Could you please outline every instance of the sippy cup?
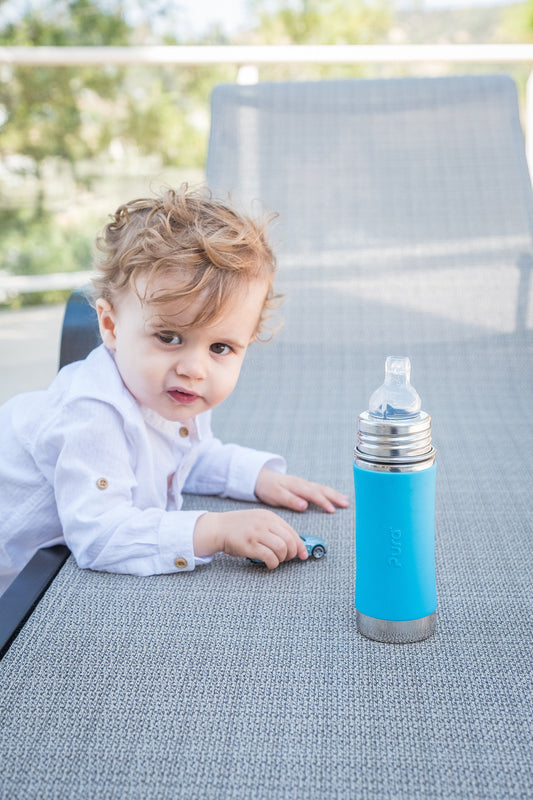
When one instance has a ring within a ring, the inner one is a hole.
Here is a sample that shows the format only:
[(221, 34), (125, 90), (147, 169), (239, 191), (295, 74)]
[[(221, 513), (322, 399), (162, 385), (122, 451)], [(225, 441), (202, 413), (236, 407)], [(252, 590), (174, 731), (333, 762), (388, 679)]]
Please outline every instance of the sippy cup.
[(406, 357), (387, 357), (384, 383), (371, 395), (368, 411), (361, 413), (358, 419), (358, 436), (354, 454), (354, 474), (356, 498), (356, 582), (355, 599), (357, 626), (361, 634), (373, 640), (390, 643), (404, 643), (421, 641), (435, 632), (437, 603), (435, 574), (434, 533), (435, 482), (436, 477), (435, 450), (431, 442), (431, 418), (421, 408), (421, 401), (410, 381), (410, 360)]

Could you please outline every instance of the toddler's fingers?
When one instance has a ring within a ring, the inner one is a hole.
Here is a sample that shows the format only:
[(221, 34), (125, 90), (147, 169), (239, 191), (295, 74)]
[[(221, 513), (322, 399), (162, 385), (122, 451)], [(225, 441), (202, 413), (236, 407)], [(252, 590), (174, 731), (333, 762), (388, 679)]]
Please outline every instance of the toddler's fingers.
[(331, 488), (332, 487), (322, 486), (322, 490), (324, 491), (324, 495), (332, 502), (334, 506), (342, 508), (347, 508), (349, 505), (349, 498), (343, 494)]
[(263, 541), (257, 542), (253, 558), (259, 558), (270, 569), (275, 569), (282, 561), (289, 561), (298, 556), (304, 560), (307, 556), (307, 552), (304, 544), (300, 537), (296, 534), (287, 538), (283, 535), (270, 533)]
[(308, 555), (304, 542), (296, 531), (279, 515), (270, 511), (254, 511), (254, 522), (260, 522), (250, 540), (250, 549), (247, 554), (250, 558), (256, 558), (264, 562), (269, 569), (274, 569), (283, 561), (293, 560), (296, 556), (303, 560), (307, 559)]
[(330, 487), (302, 480), (294, 484), (291, 488), (297, 499), (295, 504), (291, 506), (299, 510), (306, 510), (309, 501), (330, 513), (334, 513), (336, 506), (346, 508), (349, 504), (349, 499), (345, 496)]
[(278, 567), (281, 560), (277, 556), (271, 548), (262, 544), (257, 544), (253, 554), (251, 557), (259, 560), (265, 564), (268, 569), (272, 570)]
[(305, 511), (308, 507), (308, 502), (302, 495), (289, 490), (285, 490), (280, 502), (280, 505), (295, 511)]
[(286, 545), (285, 556), (281, 555), (281, 550), (276, 550), (276, 554), (280, 557), (279, 561), (289, 561), (297, 557), (302, 560), (306, 560), (308, 556), (307, 550), (303, 541), (300, 536), (291, 529), (293, 535), (283, 543)]
[(306, 560), (308, 557), (308, 553), (305, 544), (302, 539), (298, 535), (298, 548), (297, 553), (298, 557), (302, 560)]
[(304, 543), (301, 538), (291, 526), (284, 520), (276, 515), (277, 522), (271, 529), (271, 535), (268, 541), (263, 543), (272, 548), (281, 562), (291, 560), (297, 556), (301, 558), (305, 558), (307, 554)]

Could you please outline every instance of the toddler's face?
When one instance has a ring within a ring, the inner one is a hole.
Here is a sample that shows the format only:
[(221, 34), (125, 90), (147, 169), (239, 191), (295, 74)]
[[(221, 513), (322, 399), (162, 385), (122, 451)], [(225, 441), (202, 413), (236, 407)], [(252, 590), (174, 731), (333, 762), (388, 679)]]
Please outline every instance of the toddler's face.
[[(133, 289), (126, 290), (113, 306), (102, 298), (96, 302), (102, 338), (106, 346), (113, 351), (117, 367), (126, 387), (139, 403), (155, 411), (166, 419), (184, 422), (198, 414), (221, 403), (232, 391), (236, 385), (247, 348), (254, 338), (268, 288), (265, 281), (256, 280), (244, 285), (224, 308), (218, 318), (209, 325), (186, 327), (195, 317), (202, 304), (198, 301), (191, 303), (184, 310), (183, 303), (167, 303), (156, 306), (141, 302)], [(164, 286), (156, 279), (151, 283), (150, 290), (156, 292)], [(139, 280), (139, 289), (142, 297), (144, 287)]]

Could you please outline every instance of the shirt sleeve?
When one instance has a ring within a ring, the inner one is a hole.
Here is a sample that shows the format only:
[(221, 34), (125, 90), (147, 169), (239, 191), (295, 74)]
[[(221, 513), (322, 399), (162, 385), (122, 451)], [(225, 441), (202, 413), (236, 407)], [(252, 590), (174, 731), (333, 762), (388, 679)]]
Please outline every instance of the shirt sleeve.
[(265, 466), (274, 471), (282, 473), (286, 472), (286, 462), (281, 456), (265, 451), (261, 451), (234, 444), (224, 444), (212, 434), (208, 434), (202, 444), (199, 455), (184, 485), (184, 492), (217, 495), (245, 501), (256, 501), (255, 488), (260, 470)]
[(44, 460), (49, 459), (58, 512), (65, 540), (80, 567), (112, 572), (146, 575), (193, 570), (196, 564), (211, 560), (194, 558), (193, 533), (197, 519), (204, 511), (170, 511), (146, 501), (150, 487), (141, 485), (143, 479), (154, 479), (153, 475), (142, 476), (138, 469), (139, 455), (128, 440), (121, 414), (109, 404), (97, 401), (83, 400), (73, 404), (73, 408), (64, 412), (60, 427), (48, 436)]

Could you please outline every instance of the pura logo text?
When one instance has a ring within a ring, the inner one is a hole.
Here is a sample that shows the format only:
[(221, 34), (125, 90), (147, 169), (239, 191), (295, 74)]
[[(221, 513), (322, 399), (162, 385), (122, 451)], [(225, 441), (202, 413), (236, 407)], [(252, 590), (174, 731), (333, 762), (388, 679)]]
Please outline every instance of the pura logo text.
[(390, 528), (388, 534), (388, 541), (389, 545), (388, 550), (388, 557), (387, 562), (388, 566), (395, 568), (401, 568), (402, 566), (401, 558), (402, 554), (402, 533), (400, 529), (396, 529)]

